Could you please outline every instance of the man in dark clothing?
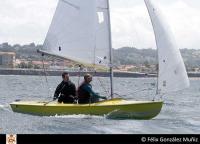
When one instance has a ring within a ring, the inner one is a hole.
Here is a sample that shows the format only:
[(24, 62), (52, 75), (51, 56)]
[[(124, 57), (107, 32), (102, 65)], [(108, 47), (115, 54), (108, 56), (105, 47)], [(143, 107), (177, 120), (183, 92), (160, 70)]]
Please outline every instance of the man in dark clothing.
[(99, 101), (99, 98), (104, 99), (108, 99), (105, 97), (101, 96), (100, 97), (98, 93), (95, 93), (92, 89), (92, 85), (90, 83), (92, 80), (92, 76), (90, 74), (86, 74), (84, 77), (84, 82), (79, 86), (78, 91), (78, 102), (81, 104), (90, 103), (94, 103)]
[(54, 96), (53, 100), (59, 99), (58, 100), (58, 102), (60, 103), (64, 102), (62, 103), (73, 103), (74, 101), (75, 95), (76, 97), (76, 89), (75, 84), (72, 83), (69, 79), (69, 74), (65, 72), (62, 75), (63, 81), (58, 85), (54, 94)]

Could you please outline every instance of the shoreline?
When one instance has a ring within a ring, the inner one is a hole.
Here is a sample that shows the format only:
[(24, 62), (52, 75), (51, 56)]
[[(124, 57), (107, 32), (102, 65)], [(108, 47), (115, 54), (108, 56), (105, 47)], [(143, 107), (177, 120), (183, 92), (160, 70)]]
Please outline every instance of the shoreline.
[[(0, 75), (37, 75), (45, 75), (45, 74), (44, 70), (40, 69), (7, 69), (1, 68), (0, 71)], [(154, 73), (148, 73), (130, 72), (114, 72), (114, 77), (125, 77), (130, 78), (128, 77), (137, 78), (148, 78), (155, 77), (158, 75)], [(109, 77), (109, 72), (77, 72), (73, 72), (65, 71), (67, 72), (72, 76), (77, 76), (81, 75), (82, 76), (87, 73), (89, 73), (96, 76), (103, 77)], [(59, 76), (66, 70), (46, 70), (46, 75), (49, 76)], [(188, 76), (191, 78), (200, 77), (200, 73), (188, 72)]]
[[(40, 69), (0, 69), (0, 75), (37, 75), (45, 75), (45, 74), (44, 70)], [(46, 70), (46, 75), (49, 76), (61, 76), (64, 71), (69, 73), (71, 77), (72, 76), (84, 76), (84, 74), (89, 73), (93, 75), (93, 76), (102, 77), (109, 77), (109, 72), (73, 72), (65, 70)], [(136, 78), (151, 77), (156, 77), (156, 74), (147, 74), (143, 73), (123, 72), (114, 72), (114, 77), (132, 77)]]

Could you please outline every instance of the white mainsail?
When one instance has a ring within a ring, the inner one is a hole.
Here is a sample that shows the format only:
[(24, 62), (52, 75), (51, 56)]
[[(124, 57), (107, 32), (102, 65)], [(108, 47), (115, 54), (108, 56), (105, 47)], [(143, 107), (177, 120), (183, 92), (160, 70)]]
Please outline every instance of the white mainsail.
[(152, 23), (155, 35), (158, 52), (159, 67), (158, 86), (158, 93), (167, 93), (175, 91), (178, 91), (183, 89), (189, 87), (189, 81), (185, 67), (184, 63), (179, 50), (177, 46), (174, 38), (170, 29), (170, 28), (164, 18), (159, 9), (153, 4), (151, 0), (144, 0), (146, 4)]
[(48, 32), (43, 46), (43, 50), (48, 53), (59, 56), (65, 57), (72, 60), (83, 63), (90, 64), (100, 64), (107, 65), (109, 62), (109, 34), (107, 14), (107, 0), (59, 0), (56, 11), (53, 18), (51, 25)]

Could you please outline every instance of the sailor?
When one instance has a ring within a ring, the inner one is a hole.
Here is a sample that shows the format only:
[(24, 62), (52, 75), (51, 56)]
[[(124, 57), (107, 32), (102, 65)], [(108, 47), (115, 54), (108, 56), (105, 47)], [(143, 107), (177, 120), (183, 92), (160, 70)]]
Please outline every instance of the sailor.
[(69, 74), (65, 72), (62, 75), (62, 77), (63, 81), (58, 85), (55, 91), (53, 100), (59, 99), (58, 100), (58, 102), (60, 103), (64, 102), (62, 103), (73, 103), (75, 99), (76, 95), (76, 88), (75, 84), (70, 81), (69, 78)]
[(82, 104), (89, 103), (94, 103), (99, 101), (99, 98), (107, 100), (106, 99), (108, 98), (101, 96), (99, 96), (99, 94), (94, 92), (92, 89), (92, 85), (90, 83), (92, 80), (92, 75), (88, 74), (87, 73), (84, 77), (84, 82), (79, 86), (78, 91), (78, 103)]

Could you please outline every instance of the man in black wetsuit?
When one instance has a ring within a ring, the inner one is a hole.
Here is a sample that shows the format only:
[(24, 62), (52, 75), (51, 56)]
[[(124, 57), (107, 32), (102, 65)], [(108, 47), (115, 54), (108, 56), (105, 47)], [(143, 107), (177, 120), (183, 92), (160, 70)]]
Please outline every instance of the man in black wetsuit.
[(64, 102), (62, 103), (73, 103), (76, 95), (76, 89), (75, 84), (70, 81), (69, 78), (69, 74), (65, 72), (62, 75), (63, 81), (58, 85), (54, 94), (54, 96), (53, 100), (59, 99), (58, 100), (58, 102), (60, 103)]

